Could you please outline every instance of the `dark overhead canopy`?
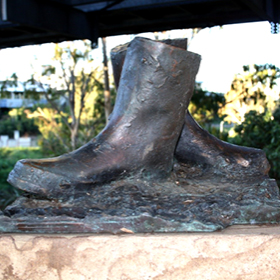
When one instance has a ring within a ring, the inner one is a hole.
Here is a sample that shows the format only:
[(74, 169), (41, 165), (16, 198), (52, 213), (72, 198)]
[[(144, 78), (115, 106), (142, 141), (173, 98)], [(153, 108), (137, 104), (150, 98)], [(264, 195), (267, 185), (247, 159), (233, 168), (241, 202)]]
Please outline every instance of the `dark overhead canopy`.
[(207, 27), (218, 25), (259, 21), (267, 21), (279, 23), (280, 17), (280, 0), (274, 0), (160, 0), (113, 0), (109, 1), (99, 0), (0, 0), (1, 4), (0, 11), (0, 48), (50, 42), (58, 42), (66, 40), (87, 39), (96, 42), (98, 37), (125, 34), (132, 34), (150, 31), (159, 31), (184, 28)]

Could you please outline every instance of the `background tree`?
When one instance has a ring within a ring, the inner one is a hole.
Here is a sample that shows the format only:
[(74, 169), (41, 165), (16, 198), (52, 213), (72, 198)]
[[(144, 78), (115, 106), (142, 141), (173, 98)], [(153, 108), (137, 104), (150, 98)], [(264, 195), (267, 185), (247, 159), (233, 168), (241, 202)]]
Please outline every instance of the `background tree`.
[(112, 110), (111, 99), (110, 85), (109, 76), (108, 58), (107, 55), (107, 46), (106, 37), (103, 37), (102, 40), (102, 45), (103, 59), (103, 63), (104, 81), (104, 106), (106, 121), (107, 124), (108, 122), (108, 120)]
[(202, 90), (199, 84), (196, 84), (192, 98), (188, 109), (192, 115), (202, 126), (207, 127), (211, 126), (212, 123), (216, 121), (220, 121), (221, 119), (219, 114), (219, 110), (223, 107), (225, 103), (225, 99), (223, 94), (212, 92), (210, 92)]
[[(66, 152), (73, 150), (84, 143), (85, 139), (80, 138), (92, 137), (94, 129), (94, 105), (98, 95), (102, 89), (102, 85), (100, 81), (101, 75), (99, 70), (93, 66), (93, 59), (91, 55), (91, 47), (89, 41), (82, 41), (77, 48), (74, 43), (62, 44), (56, 44), (54, 60), (54, 64), (45, 66), (42, 75), (34, 75), (31, 80), (42, 88), (50, 108), (39, 109), (28, 116), (38, 118), (38, 123), (41, 132), (45, 138), (54, 138), (49, 135), (54, 135), (59, 141)], [(70, 146), (66, 137), (70, 136)], [(52, 128), (46, 133), (46, 127)], [(84, 133), (83, 137), (80, 136)]]
[(280, 69), (272, 65), (267, 64), (263, 65), (243, 66), (243, 73), (236, 75), (232, 83), (230, 91), (225, 96), (226, 101), (225, 106), (221, 108), (219, 112), (221, 115), (225, 115), (225, 121), (241, 124), (245, 119), (245, 114), (252, 110), (262, 113), (264, 112), (266, 107), (271, 110), (275, 109), (275, 102), (279, 97), (279, 93), (274, 88), (276, 81), (280, 76)]
[(227, 132), (220, 131), (220, 122), (224, 120), (219, 113), (220, 108), (224, 107), (225, 100), (224, 95), (220, 93), (210, 92), (202, 90), (199, 84), (196, 84), (193, 95), (188, 108), (190, 112), (193, 117), (202, 127), (210, 132), (210, 133), (223, 140), (227, 140)]

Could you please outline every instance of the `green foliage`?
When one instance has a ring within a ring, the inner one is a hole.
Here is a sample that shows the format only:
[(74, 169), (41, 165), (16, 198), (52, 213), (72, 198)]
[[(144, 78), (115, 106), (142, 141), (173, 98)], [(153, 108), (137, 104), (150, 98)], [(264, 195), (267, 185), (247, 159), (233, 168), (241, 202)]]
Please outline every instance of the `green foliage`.
[(210, 126), (209, 126), (206, 128), (209, 133), (218, 138), (221, 140), (226, 141), (228, 141), (228, 132), (226, 131), (221, 132), (220, 130), (221, 129), (216, 126), (212, 126), (214, 125)]
[(37, 91), (38, 87), (36, 86), (35, 81), (33, 76), (28, 80), (24, 82), (19, 82), (18, 79), (17, 75), (14, 73), (9, 79), (0, 82), (0, 98), (11, 98), (11, 89), (16, 89), (20, 84), (23, 88), (23, 94), (25, 99), (30, 99), (38, 101), (41, 97), (41, 93)]
[(237, 126), (236, 126), (235, 130), (239, 135), (230, 140), (235, 144), (262, 149), (266, 152), (266, 154), (271, 166), (270, 176), (275, 179), (280, 183), (280, 121), (280, 107), (276, 107), (278, 108), (272, 114), (267, 110), (263, 113), (259, 113), (255, 111), (251, 111), (245, 115), (245, 119), (243, 123)]
[(247, 79), (251, 80), (253, 86), (257, 85), (259, 83), (272, 89), (276, 84), (277, 86), (277, 79), (280, 78), (280, 69), (274, 65), (271, 64), (259, 65), (254, 64), (251, 68), (249, 65), (243, 66), (244, 73), (248, 74), (247, 75)]
[(17, 86), (18, 80), (18, 78), (16, 74), (14, 74), (16, 73), (12, 74), (11, 78), (4, 81), (0, 82), (0, 96), (1, 98), (6, 97), (10, 94), (7, 90), (8, 86), (9, 87)]
[(69, 131), (65, 124), (61, 119), (61, 116), (51, 108), (46, 107), (44, 108), (38, 108), (36, 111), (29, 115), (29, 117), (32, 117), (39, 128), (41, 135), (38, 140), (38, 144), (41, 149), (44, 156), (48, 157), (57, 156), (70, 151), (70, 138)]
[(211, 130), (211, 125), (213, 122), (220, 121), (221, 119), (218, 112), (220, 108), (224, 105), (225, 101), (224, 95), (219, 93), (210, 92), (204, 91), (197, 86), (194, 91), (190, 104), (188, 108), (191, 114), (198, 123), (209, 130)]
[[(267, 88), (273, 89), (276, 84), (277, 79), (280, 77), (280, 69), (275, 66), (271, 64), (259, 65), (253, 64), (255, 65), (249, 66), (250, 65), (243, 66), (243, 79), (240, 81), (248, 86), (244, 86), (244, 91), (242, 95), (243, 101), (245, 104), (249, 104), (252, 100), (255, 105), (261, 101), (264, 101), (263, 105), (266, 105), (267, 99), (264, 89)], [(234, 88), (234, 82), (231, 87)], [(250, 92), (250, 88), (253, 89)]]
[(41, 150), (37, 148), (0, 148), (0, 209), (2, 209), (15, 200), (19, 196), (20, 192), (9, 184), (6, 181), (9, 173), (13, 168), (16, 162), (21, 159), (26, 158), (41, 158), (42, 156)]
[[(95, 133), (95, 101), (99, 98), (101, 85), (100, 80), (100, 72), (94, 67), (91, 46), (89, 41), (77, 41), (76, 43), (64, 42), (66, 43), (56, 44), (55, 51), (55, 55), (53, 59), (53, 65), (44, 66), (43, 76), (38, 78), (37, 84), (43, 89), (49, 106), (48, 112), (45, 110), (38, 111), (33, 116), (41, 119), (38, 123), (43, 137), (42, 145), (50, 144), (48, 150), (55, 154), (59, 151), (69, 151), (77, 149), (88, 137), (92, 138)], [(49, 86), (48, 90), (45, 89), (40, 79), (49, 81)], [(57, 152), (54, 147), (58, 147)], [(57, 146), (57, 138), (59, 142)]]
[(270, 120), (269, 114), (267, 111), (263, 113), (259, 113), (255, 111), (250, 111), (249, 113), (245, 114), (245, 118), (244, 122), (236, 126), (234, 130), (239, 134), (233, 139), (236, 144), (254, 147), (262, 149), (266, 146), (270, 139), (270, 131), (272, 123)]
[(35, 123), (33, 119), (28, 118), (24, 108), (21, 108), (17, 109), (13, 109), (6, 115), (1, 118), (0, 123), (0, 135), (7, 135), (11, 138), (13, 138), (14, 132), (16, 130), (20, 131), (20, 135), (28, 134), (29, 135), (36, 135), (39, 133), (38, 128)]
[[(71, 151), (71, 143), (70, 132), (62, 118), (61, 114), (58, 114), (51, 106), (43, 108), (39, 108), (28, 116), (35, 120), (35, 124), (37, 125), (42, 136), (39, 139), (38, 143), (45, 156), (57, 156)], [(91, 100), (92, 104), (91, 108), (84, 108), (84, 120), (80, 123), (77, 135), (77, 148), (85, 144), (100, 132), (104, 127), (106, 122), (104, 108), (104, 104), (103, 83), (97, 83), (95, 98)], [(116, 93), (112, 90), (112, 106), (114, 103)], [(67, 107), (64, 114), (67, 118)]]
[[(100, 74), (96, 69), (92, 71), (90, 75), (85, 73), (83, 69), (75, 74), (72, 68), (67, 64), (72, 61), (76, 68), (78, 62), (92, 62), (90, 55), (90, 49), (86, 44), (83, 53), (76, 49), (72, 50), (69, 47), (63, 48), (57, 46), (56, 51), (56, 60), (60, 62), (60, 66), (62, 66), (64, 77), (58, 77), (67, 81), (66, 90), (62, 90), (58, 91), (50, 88), (48, 98), (49, 103), (47, 107), (38, 109), (35, 113), (29, 115), (35, 119), (42, 136), (39, 141), (39, 145), (46, 156), (56, 156), (66, 152), (70, 152), (73, 148), (73, 129), (78, 128), (75, 137), (75, 148), (79, 148), (94, 137), (104, 128), (106, 121), (104, 106), (104, 84), (96, 77)], [(44, 75), (50, 74), (50, 79), (58, 76), (54, 75), (57, 69), (49, 65), (45, 70)], [(115, 90), (111, 90), (111, 102), (113, 107), (115, 100), (116, 94)], [(62, 107), (58, 102), (62, 99), (67, 101)]]
[(231, 85), (231, 90), (225, 94), (226, 103), (224, 107), (220, 109), (220, 114), (224, 115), (224, 120), (229, 122), (240, 123), (244, 121), (245, 114), (253, 110), (263, 114), (265, 108), (269, 108), (271, 110), (275, 110), (275, 100), (279, 97), (274, 87), (280, 76), (280, 69), (270, 64), (260, 65), (256, 65), (243, 66), (243, 73), (236, 75)]

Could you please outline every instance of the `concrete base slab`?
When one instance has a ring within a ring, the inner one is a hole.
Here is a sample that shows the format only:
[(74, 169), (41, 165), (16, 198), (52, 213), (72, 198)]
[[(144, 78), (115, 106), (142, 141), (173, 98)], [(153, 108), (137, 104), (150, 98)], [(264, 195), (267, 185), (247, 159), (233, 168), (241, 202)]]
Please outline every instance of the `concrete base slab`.
[(249, 279), (280, 279), (280, 226), (233, 226), (219, 232), (209, 233), (138, 234), (106, 235), (81, 234), (73, 235), (9, 234), (0, 234), (0, 279), (43, 280), (63, 279), (67, 280), (120, 279), (124, 280), (135, 279), (143, 280), (178, 279), (240, 279), (244, 280)]

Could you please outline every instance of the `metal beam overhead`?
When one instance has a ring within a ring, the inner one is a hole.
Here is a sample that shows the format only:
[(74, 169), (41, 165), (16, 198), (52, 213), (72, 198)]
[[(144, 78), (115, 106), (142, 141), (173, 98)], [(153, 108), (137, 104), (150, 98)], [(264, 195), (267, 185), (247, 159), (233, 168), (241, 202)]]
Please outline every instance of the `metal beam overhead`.
[(280, 20), (280, 0), (0, 0), (0, 48), (48, 42), (57, 42), (66, 40), (87, 39), (96, 42), (98, 37), (154, 31), (160, 31), (181, 28), (208, 27), (218, 25), (257, 21), (269, 21), (277, 24)]

